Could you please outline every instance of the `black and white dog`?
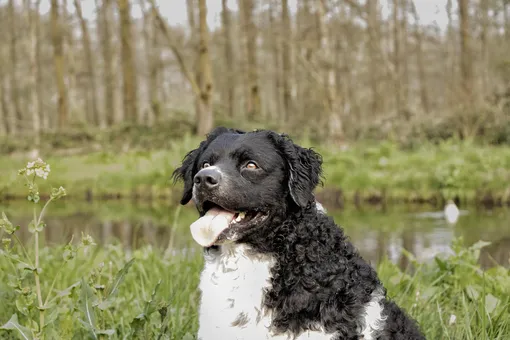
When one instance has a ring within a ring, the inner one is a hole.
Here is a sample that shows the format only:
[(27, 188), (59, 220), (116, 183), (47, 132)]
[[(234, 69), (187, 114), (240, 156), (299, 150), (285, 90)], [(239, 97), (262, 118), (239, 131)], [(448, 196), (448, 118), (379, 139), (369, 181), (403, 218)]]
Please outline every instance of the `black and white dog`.
[(184, 180), (184, 192), (180, 204), (187, 204), (192, 198), (201, 217), (191, 225), (191, 232), (195, 240), (204, 247), (205, 264), (200, 281), (201, 294), (198, 338), (204, 340), (258, 340), (271, 339), (326, 340), (425, 339), (414, 320), (393, 302), (386, 298), (386, 291), (373, 268), (362, 258), (343, 232), (325, 212), (317, 206), (313, 192), (321, 180), (322, 162), (320, 155), (313, 151), (294, 144), (287, 136), (264, 130), (249, 132), (217, 127), (198, 147), (187, 154), (182, 164), (174, 173), (174, 179)]

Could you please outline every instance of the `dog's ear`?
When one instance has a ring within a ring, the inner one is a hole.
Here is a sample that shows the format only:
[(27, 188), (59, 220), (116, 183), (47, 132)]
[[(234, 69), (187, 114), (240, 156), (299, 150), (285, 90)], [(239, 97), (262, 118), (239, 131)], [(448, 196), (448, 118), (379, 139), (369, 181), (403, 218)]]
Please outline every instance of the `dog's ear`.
[(196, 161), (197, 163), (199, 157), (212, 141), (224, 133), (244, 133), (243, 131), (222, 127), (218, 127), (212, 131), (207, 135), (205, 140), (201, 142), (197, 148), (187, 153), (182, 162), (181, 166), (173, 171), (172, 176), (174, 183), (179, 180), (184, 180), (184, 189), (180, 203), (185, 206), (192, 198), (193, 178), (197, 171), (198, 171)]
[(279, 138), (277, 138), (280, 150), (288, 166), (288, 186), (292, 200), (299, 206), (304, 208), (310, 203), (314, 202), (315, 198), (313, 192), (317, 185), (321, 182), (322, 170), (322, 157), (318, 153), (311, 149), (304, 148), (293, 143), (293, 142), (287, 135), (278, 135)]

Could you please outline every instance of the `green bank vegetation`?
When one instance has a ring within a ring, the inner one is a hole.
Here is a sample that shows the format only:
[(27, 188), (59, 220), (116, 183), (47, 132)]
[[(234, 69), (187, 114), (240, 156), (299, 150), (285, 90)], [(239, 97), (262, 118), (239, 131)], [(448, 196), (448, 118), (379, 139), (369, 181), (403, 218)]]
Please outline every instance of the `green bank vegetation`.
[[(510, 148), (450, 139), (436, 143), (426, 142), (410, 147), (388, 141), (357, 143), (340, 147), (314, 143), (308, 140), (299, 140), (302, 145), (314, 147), (323, 155), (325, 174), (324, 189), (341, 190), (347, 199), (352, 199), (355, 194), (383, 196), (397, 200), (407, 200), (415, 197), (428, 198), (433, 197), (448, 198), (456, 195), (469, 202), (489, 196), (504, 203), (510, 201)], [(169, 177), (187, 152), (198, 145), (200, 138), (187, 134), (179, 138), (171, 138), (159, 144), (159, 148), (141, 147), (134, 148), (128, 147), (122, 152), (122, 147), (106, 146), (97, 151), (89, 149), (75, 154), (63, 154), (58, 152), (42, 151), (41, 155), (60, 173), (59, 182), (69, 189), (73, 198), (96, 197), (171, 197), (180, 187), (173, 187)], [(17, 182), (15, 171), (27, 162), (27, 153), (17, 153), (7, 156), (0, 156), (2, 171), (0, 178), (0, 197), (23, 195)], [(56, 185), (52, 179), (48, 179), (48, 185)]]

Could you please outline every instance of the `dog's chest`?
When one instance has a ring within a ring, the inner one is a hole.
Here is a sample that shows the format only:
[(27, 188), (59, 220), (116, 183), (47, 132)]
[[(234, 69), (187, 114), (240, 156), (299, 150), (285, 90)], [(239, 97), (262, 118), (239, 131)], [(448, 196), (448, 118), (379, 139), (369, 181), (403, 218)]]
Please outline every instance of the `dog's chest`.
[[(264, 308), (263, 299), (266, 290), (270, 289), (271, 285), (270, 281), (271, 275), (270, 270), (274, 262), (272, 258), (268, 256), (252, 254), (244, 245), (223, 245), (220, 251), (214, 251), (205, 255), (205, 263), (200, 282), (201, 297), (199, 321), (199, 329), (198, 338), (204, 340), (222, 339), (231, 340), (239, 340), (288, 339), (288, 335), (273, 335), (270, 329), (271, 319), (271, 311)], [(295, 339), (324, 340), (329, 339), (333, 336), (318, 332), (306, 332)]]

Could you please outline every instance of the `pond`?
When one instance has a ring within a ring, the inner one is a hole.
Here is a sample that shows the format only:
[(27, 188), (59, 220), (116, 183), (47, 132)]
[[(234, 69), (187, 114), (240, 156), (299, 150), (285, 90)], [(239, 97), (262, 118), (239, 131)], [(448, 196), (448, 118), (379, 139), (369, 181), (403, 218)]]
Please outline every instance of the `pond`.
[[(423, 213), (432, 210), (427, 206), (398, 205), (386, 207), (367, 206), (361, 208), (349, 207), (336, 211), (328, 211), (343, 228), (364, 257), (374, 264), (386, 256), (403, 268), (408, 265), (408, 261), (401, 251), (403, 247), (412, 253), (421, 261), (430, 260), (435, 254), (450, 252), (449, 246), (454, 238), (462, 236), (467, 246), (480, 240), (489, 241), (491, 245), (483, 249), (480, 259), (482, 266), (486, 268), (497, 262), (507, 267), (510, 265), (510, 210), (502, 208), (493, 210), (477, 209), (473, 207), (464, 208), (468, 212), (460, 216), (456, 224), (451, 225), (438, 214)], [(41, 241), (49, 246), (68, 242), (73, 234), (78, 239), (83, 231), (92, 235), (97, 243), (120, 242), (128, 250), (149, 244), (156, 247), (164, 247), (176, 252), (185, 251), (200, 251), (199, 247), (192, 239), (189, 232), (189, 226), (198, 216), (193, 206), (173, 207), (161, 201), (148, 204), (135, 204), (129, 201), (74, 202), (70, 200), (53, 202), (45, 219), (47, 225)], [(4, 211), (12, 222), (23, 227), (20, 231), (21, 239), (28, 240), (31, 236), (26, 227), (30, 221), (32, 214), (31, 206), (21, 200), (0, 204), (0, 211)]]

